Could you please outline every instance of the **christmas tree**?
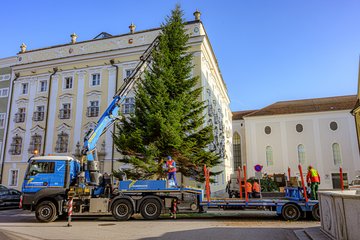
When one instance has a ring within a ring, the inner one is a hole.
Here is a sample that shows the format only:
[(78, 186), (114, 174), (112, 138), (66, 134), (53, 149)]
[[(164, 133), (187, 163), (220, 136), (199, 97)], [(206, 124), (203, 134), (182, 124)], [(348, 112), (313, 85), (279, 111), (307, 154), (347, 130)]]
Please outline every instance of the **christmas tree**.
[[(134, 114), (122, 119), (121, 123), (117, 125), (117, 130), (113, 137), (116, 148), (124, 156), (120, 161), (133, 167), (125, 170), (128, 178), (137, 179), (153, 179), (165, 177), (163, 166), (166, 160), (166, 156), (170, 155), (177, 162), (177, 168), (184, 176), (191, 177), (200, 182), (204, 181), (203, 166), (212, 167), (220, 164), (220, 156), (213, 151), (209, 150), (208, 146), (214, 141), (212, 125), (204, 126), (204, 116), (205, 102), (200, 100), (202, 88), (197, 86), (200, 80), (198, 76), (192, 76), (192, 54), (188, 52), (189, 47), (186, 45), (190, 36), (186, 33), (182, 10), (178, 4), (161, 26), (162, 31), (159, 36), (159, 43), (152, 53), (152, 60), (151, 65), (144, 74), (142, 80), (138, 81), (135, 92), (135, 107)], [(220, 174), (212, 171), (211, 175)]]

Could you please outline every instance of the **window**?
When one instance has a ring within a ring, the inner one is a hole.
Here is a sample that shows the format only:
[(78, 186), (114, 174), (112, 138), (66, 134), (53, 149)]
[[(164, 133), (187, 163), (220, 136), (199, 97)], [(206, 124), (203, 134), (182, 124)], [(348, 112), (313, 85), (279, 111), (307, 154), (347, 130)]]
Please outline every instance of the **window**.
[(43, 121), (44, 119), (44, 106), (38, 106), (37, 105), (36, 110), (33, 115), (33, 121)]
[(28, 153), (34, 154), (35, 152), (36, 149), (37, 153), (39, 153), (41, 149), (42, 136), (37, 134), (36, 134), (32, 136), (31, 137), (30, 146), (28, 150), (30, 152)]
[(99, 114), (99, 101), (90, 101), (90, 105), (87, 110), (87, 116), (90, 117), (97, 117)]
[(334, 131), (338, 129), (338, 124), (337, 123), (333, 121), (333, 122), (330, 123), (330, 129)]
[(298, 152), (298, 160), (299, 164), (305, 165), (304, 164), (306, 163), (305, 154), (305, 149), (303, 144), (299, 144), (297, 148)]
[(67, 89), (71, 89), (73, 85), (73, 78), (71, 77), (65, 77), (64, 82), (64, 88)]
[(273, 164), (273, 151), (271, 146), (267, 146), (266, 149), (266, 160), (267, 166), (272, 166)]
[(271, 127), (270, 126), (266, 126), (264, 130), (266, 134), (270, 134), (271, 132)]
[(240, 136), (236, 131), (233, 135), (233, 145), (234, 165), (234, 169), (235, 171), (238, 167), (242, 167), (241, 150), (241, 140)]
[(25, 121), (25, 108), (18, 108), (18, 112), (16, 113), (15, 114), (15, 121), (16, 123), (20, 123)]
[(95, 86), (100, 85), (100, 74), (98, 73), (94, 74), (92, 74), (91, 77), (91, 86)]
[(0, 81), (3, 81), (10, 80), (11, 75), (9, 74), (3, 74), (5, 75), (0, 75)]
[(33, 176), (39, 173), (54, 173), (55, 171), (55, 162), (47, 162), (37, 161), (33, 161), (31, 164), (28, 172), (30, 176)]
[(208, 106), (208, 115), (211, 116), (213, 115), (213, 107), (211, 103), (209, 103)]
[(13, 137), (12, 142), (10, 147), (10, 151), (9, 151), (11, 155), (19, 155), (21, 154), (22, 142), (22, 138), (16, 135), (17, 136)]
[(339, 144), (337, 143), (333, 143), (332, 146), (333, 155), (334, 165), (341, 165), (342, 163), (340, 148)]
[(1, 88), (0, 91), (0, 98), (8, 97), (9, 88)]
[(70, 103), (61, 104), (64, 106), (62, 107), (64, 108), (60, 109), (59, 118), (62, 119), (70, 119), (71, 113), (71, 105)]
[(55, 152), (60, 153), (66, 153), (68, 149), (68, 142), (69, 138), (68, 134), (67, 134), (63, 132), (62, 132), (58, 134), (58, 138), (56, 144)]
[[(333, 188), (336, 189), (341, 189), (340, 174), (338, 173), (331, 173)], [(347, 188), (348, 186), (348, 177), (347, 173), (343, 173), (343, 179), (344, 187)]]
[(40, 92), (46, 92), (47, 90), (47, 81), (40, 81)]
[(126, 78), (131, 77), (129, 76), (133, 73), (134, 69), (127, 69), (126, 71), (125, 69)]
[(303, 125), (301, 124), (297, 124), (296, 127), (296, 131), (299, 133), (303, 131)]
[(135, 107), (135, 99), (131, 97), (127, 98), (126, 97), (123, 105), (122, 112), (123, 114), (127, 114), (134, 113)]
[(10, 177), (9, 186), (17, 186), (18, 182), (18, 170), (10, 170)]
[(4, 128), (5, 124), (6, 113), (0, 113), (0, 128)]
[(28, 94), (28, 88), (29, 84), (27, 83), (22, 83), (21, 88), (21, 93), (24, 94)]

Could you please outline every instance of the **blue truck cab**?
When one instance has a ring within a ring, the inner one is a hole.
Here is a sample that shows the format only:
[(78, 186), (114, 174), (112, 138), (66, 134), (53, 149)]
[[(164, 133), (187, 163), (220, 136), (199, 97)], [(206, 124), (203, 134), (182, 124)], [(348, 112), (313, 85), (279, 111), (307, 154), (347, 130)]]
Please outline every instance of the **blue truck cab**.
[(56, 217), (52, 212), (62, 213), (66, 197), (71, 185), (75, 183), (77, 175), (80, 169), (80, 162), (72, 157), (64, 156), (42, 156), (38, 157), (33, 157), (29, 159), (27, 169), (24, 177), (24, 181), (22, 187), (22, 208), (28, 210), (36, 210), (36, 217), (41, 221), (46, 221), (46, 219), (53, 221)]
[(22, 192), (25, 194), (33, 194), (38, 192), (45, 188), (68, 188), (73, 181), (75, 180), (80, 168), (80, 162), (73, 158), (65, 156), (42, 156), (40, 157), (34, 157), (29, 159), (29, 162), (22, 188)]

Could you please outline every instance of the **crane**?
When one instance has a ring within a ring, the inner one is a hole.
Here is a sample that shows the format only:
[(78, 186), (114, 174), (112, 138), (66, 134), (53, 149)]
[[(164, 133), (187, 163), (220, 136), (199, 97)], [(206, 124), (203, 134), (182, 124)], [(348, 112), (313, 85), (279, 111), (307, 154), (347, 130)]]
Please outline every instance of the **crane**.
[(81, 163), (81, 169), (79, 177), (81, 181), (78, 183), (82, 185), (86, 184), (93, 185), (98, 185), (98, 180), (101, 175), (97, 167), (98, 163), (96, 151), (96, 146), (100, 137), (119, 119), (119, 112), (121, 105), (124, 101), (129, 92), (131, 91), (134, 86), (136, 82), (141, 76), (145, 69), (147, 68), (151, 61), (151, 56), (152, 50), (158, 46), (159, 42), (159, 38), (157, 36), (141, 56), (139, 61), (134, 69), (129, 76), (124, 79), (124, 83), (117, 91), (114, 96), (112, 101), (99, 119), (97, 123), (95, 128), (89, 131), (84, 138), (84, 142), (82, 152), (83, 157)]

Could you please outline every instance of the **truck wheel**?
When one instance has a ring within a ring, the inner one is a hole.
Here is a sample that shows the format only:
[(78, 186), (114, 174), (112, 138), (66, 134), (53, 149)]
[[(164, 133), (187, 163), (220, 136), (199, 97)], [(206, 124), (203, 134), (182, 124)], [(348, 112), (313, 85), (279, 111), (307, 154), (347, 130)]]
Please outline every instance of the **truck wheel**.
[(112, 206), (112, 213), (113, 217), (117, 220), (124, 221), (128, 220), (132, 215), (133, 213), (133, 207), (131, 203), (128, 200), (124, 199), (119, 199), (121, 200), (117, 200)]
[(292, 221), (296, 221), (300, 218), (301, 214), (301, 212), (299, 208), (294, 204), (286, 204), (282, 209), (282, 216), (285, 220)]
[(315, 219), (313, 220), (320, 221), (320, 217), (319, 204), (318, 204), (314, 205), (314, 206), (312, 210), (312, 217)]
[(145, 201), (141, 204), (141, 208), (140, 210), (141, 214), (144, 219), (152, 220), (156, 219), (160, 216), (161, 212), (161, 206), (160, 202), (156, 199), (152, 198), (151, 198), (144, 200)]
[(44, 201), (37, 205), (35, 212), (36, 219), (41, 222), (52, 222), (57, 218), (57, 214), (55, 205), (53, 202), (49, 201)]

